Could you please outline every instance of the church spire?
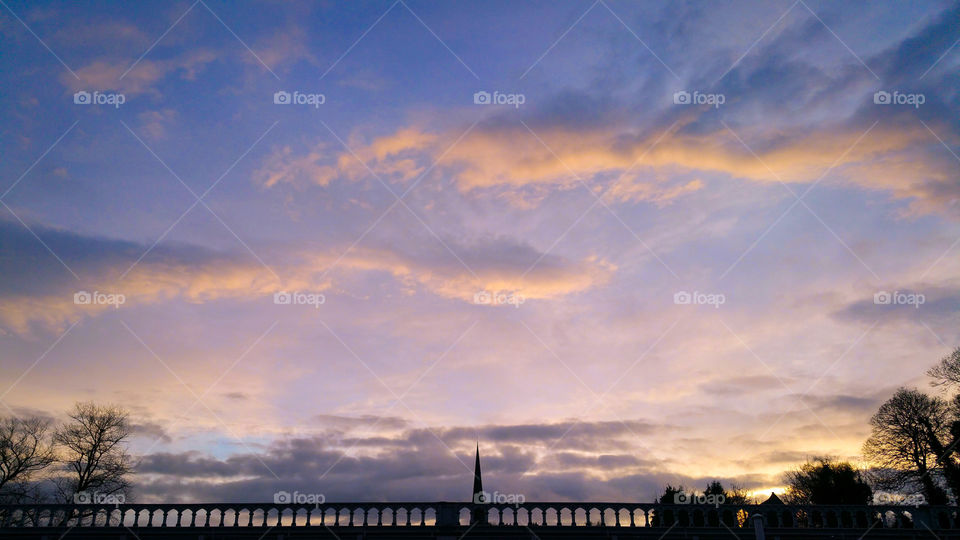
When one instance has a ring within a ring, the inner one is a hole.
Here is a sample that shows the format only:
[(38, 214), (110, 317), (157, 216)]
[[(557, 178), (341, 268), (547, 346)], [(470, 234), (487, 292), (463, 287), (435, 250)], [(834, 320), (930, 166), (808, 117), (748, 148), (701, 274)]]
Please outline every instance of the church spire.
[(473, 502), (478, 503), (482, 503), (486, 502), (482, 484), (481, 470), (479, 450), (479, 443), (477, 443), (476, 451), (475, 466), (473, 489)]

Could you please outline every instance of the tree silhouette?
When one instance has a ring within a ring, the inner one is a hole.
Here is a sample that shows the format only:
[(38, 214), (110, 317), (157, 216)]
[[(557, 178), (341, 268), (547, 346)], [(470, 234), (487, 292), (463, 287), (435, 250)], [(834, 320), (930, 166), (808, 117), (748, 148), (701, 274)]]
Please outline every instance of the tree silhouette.
[(32, 484), (35, 474), (43, 470), (54, 461), (54, 455), (47, 438), (50, 422), (44, 419), (38, 418), (23, 419), (12, 417), (0, 418), (0, 503), (21, 503), (37, 496), (31, 496)]
[(127, 412), (115, 406), (101, 406), (89, 402), (77, 404), (70, 415), (71, 421), (57, 428), (54, 435), (54, 441), (67, 474), (56, 479), (56, 485), (59, 497), (66, 502), (73, 502), (74, 494), (92, 491), (104, 496), (126, 494), (131, 485), (128, 477), (132, 470), (132, 457), (127, 453), (126, 442), (130, 435)]
[(795, 470), (786, 473), (784, 481), (787, 485), (786, 500), (791, 504), (868, 504), (872, 497), (872, 490), (864, 480), (860, 471), (847, 462), (838, 462), (828, 457), (814, 457)]
[[(879, 475), (882, 484), (897, 489), (903, 489), (919, 484), (929, 504), (944, 504), (947, 499), (945, 491), (937, 484), (933, 475), (944, 450), (943, 440), (949, 433), (946, 403), (941, 399), (924, 394), (914, 389), (900, 388), (889, 400), (882, 405), (871, 419), (872, 433), (864, 444), (864, 453), (881, 471)], [(945, 471), (955, 480), (952, 471)]]

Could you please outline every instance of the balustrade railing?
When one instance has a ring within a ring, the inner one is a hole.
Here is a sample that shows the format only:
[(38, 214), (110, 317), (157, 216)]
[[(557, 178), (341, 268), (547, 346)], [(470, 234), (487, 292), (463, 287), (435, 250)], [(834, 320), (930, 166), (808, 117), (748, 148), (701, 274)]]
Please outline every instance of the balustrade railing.
[(0, 528), (47, 527), (305, 527), (316, 526), (339, 527), (399, 527), (466, 526), (480, 520), (492, 526), (516, 527), (559, 527), (564, 526), (665, 528), (669, 527), (746, 529), (753, 527), (753, 520), (762, 519), (765, 529), (800, 529), (928, 528), (932, 530), (960, 529), (957, 506), (874, 506), (723, 505), (717, 506), (595, 502), (527, 502), (519, 504), (482, 504), (443, 502), (409, 502), (389, 503), (355, 502), (349, 503), (298, 504), (226, 503), (192, 504), (52, 505), (0, 505)]

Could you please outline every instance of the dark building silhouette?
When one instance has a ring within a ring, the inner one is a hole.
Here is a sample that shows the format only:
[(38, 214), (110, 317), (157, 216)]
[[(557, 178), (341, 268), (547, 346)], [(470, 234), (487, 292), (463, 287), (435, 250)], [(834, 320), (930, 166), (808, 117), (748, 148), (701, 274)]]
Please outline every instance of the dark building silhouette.
[(474, 476), (472, 501), (478, 503), (482, 503), (486, 502), (482, 484), (481, 469), (479, 450), (479, 443), (477, 443), (475, 462), (475, 467)]

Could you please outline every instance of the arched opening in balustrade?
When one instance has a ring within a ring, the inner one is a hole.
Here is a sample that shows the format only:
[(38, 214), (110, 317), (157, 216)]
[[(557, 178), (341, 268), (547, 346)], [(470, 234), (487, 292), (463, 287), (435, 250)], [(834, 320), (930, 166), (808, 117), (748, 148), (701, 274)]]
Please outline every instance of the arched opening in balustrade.
[[(190, 526), (194, 513), (193, 509), (181, 509), (177, 518), (177, 522), (172, 524), (173, 527), (178, 525), (184, 527)], [(127, 519), (125, 514), (124, 519), (124, 523), (126, 524)]]
[(588, 512), (585, 508), (579, 507), (574, 510), (574, 524), (579, 526), (583, 526), (587, 524), (589, 520), (589, 516)]
[(264, 511), (264, 521), (263, 526), (273, 527), (278, 525), (280, 521), (280, 509), (273, 507)]
[(404, 526), (409, 525), (409, 513), (408, 508), (403, 507), (395, 509), (396, 519), (395, 521), (398, 526)]
[(587, 526), (597, 526), (601, 523), (602, 519), (602, 513), (600, 509), (594, 507), (590, 508), (587, 516)]
[(545, 523), (545, 518), (544, 509), (537, 507), (527, 508), (528, 515), (529, 525), (534, 526), (543, 526)]
[(291, 525), (302, 526), (306, 526), (309, 513), (308, 509), (302, 507), (291, 510)]
[(38, 527), (44, 527), (48, 526), (51, 519), (51, 511), (47, 509), (40, 509), (35, 513), (35, 517), (34, 519)]
[(558, 520), (558, 525), (565, 526), (573, 526), (573, 513), (571, 509), (566, 507), (560, 509)]
[[(69, 513), (62, 508), (53, 508), (50, 514), (50, 526), (62, 526), (69, 517)], [(5, 522), (7, 515), (7, 511), (0, 511), (0, 526)]]
[(500, 509), (500, 518), (503, 525), (516, 525), (516, 515), (514, 509), (508, 507)]
[(651, 526), (650, 524), (648, 512), (641, 508), (637, 508), (632, 511), (635, 526), (642, 527), (647, 527)]
[(621, 508), (617, 513), (618, 519), (617, 526), (628, 527), (631, 525), (631, 513), (627, 508)]
[(616, 523), (616, 511), (611, 508), (606, 508), (602, 510), (602, 519), (601, 523), (607, 526), (614, 526)]
[(135, 511), (134, 524), (136, 526), (149, 526), (150, 524), (151, 514), (149, 510), (145, 509), (138, 510), (140, 511)]
[(737, 509), (724, 508), (722, 509), (716, 510), (723, 524), (731, 528), (736, 528), (741, 526), (743, 522), (740, 522)]
[(265, 511), (261, 508), (254, 508), (251, 512), (250, 522), (252, 526), (259, 526), (261, 527), (266, 526), (267, 516)]
[(229, 508), (220, 510), (220, 513), (218, 526), (236, 526), (237, 519), (237, 514), (235, 509)]
[(391, 508), (387, 507), (380, 510), (380, 516), (381, 524), (385, 526), (394, 525), (395, 511)]
[(247, 526), (251, 525), (252, 513), (247, 507), (242, 507), (237, 510), (237, 526)]
[(543, 516), (543, 526), (555, 526), (559, 525), (559, 513), (557, 509), (552, 507), (547, 507), (549, 508), (544, 509)]
[(462, 526), (466, 526), (470, 525), (471, 513), (470, 509), (466, 507), (462, 507), (457, 511), (458, 519), (458, 523)]
[(437, 515), (437, 511), (435, 507), (429, 507), (424, 510), (424, 518), (426, 526), (432, 526), (436, 525)]
[[(69, 526), (73, 523), (74, 513), (73, 509), (62, 508), (58, 508), (56, 512), (57, 517), (56, 526)], [(127, 513), (127, 518), (130, 522), (131, 527), (133, 520), (136, 516), (136, 512), (132, 510)]]

